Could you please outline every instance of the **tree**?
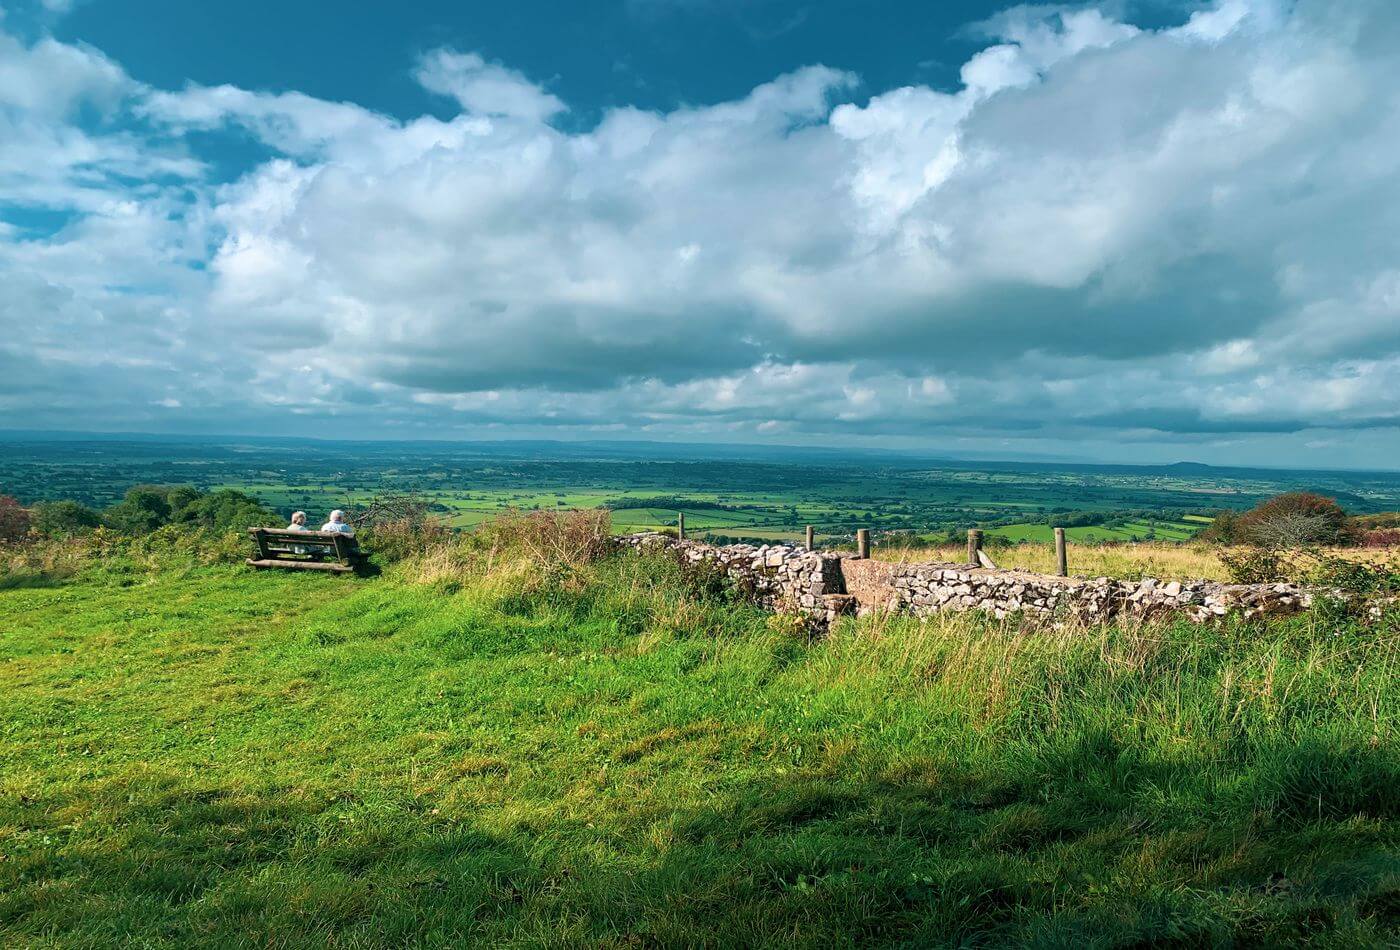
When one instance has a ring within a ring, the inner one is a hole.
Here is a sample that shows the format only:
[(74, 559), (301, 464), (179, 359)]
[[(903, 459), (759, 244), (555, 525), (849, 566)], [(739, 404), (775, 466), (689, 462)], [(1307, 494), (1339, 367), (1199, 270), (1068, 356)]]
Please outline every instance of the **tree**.
[(32, 513), (32, 523), (35, 530), (46, 537), (63, 537), (84, 533), (95, 528), (101, 524), (101, 515), (93, 509), (74, 501), (61, 500), (40, 503), (35, 506)]
[(281, 521), (278, 515), (262, 504), (258, 499), (236, 490), (224, 489), (204, 495), (199, 495), (175, 512), (176, 523), (194, 525), (219, 531), (239, 530), (251, 527), (274, 525)]
[(23, 540), (27, 536), (31, 521), (30, 514), (28, 510), (19, 504), (18, 500), (11, 496), (0, 496), (0, 541), (11, 542)]
[(182, 485), (166, 488), (166, 502), (170, 512), (170, 521), (184, 521), (183, 512), (187, 507), (198, 502), (206, 496), (193, 486)]
[(1235, 524), (1235, 539), (1269, 547), (1298, 547), (1314, 544), (1340, 544), (1351, 540), (1345, 511), (1331, 498), (1308, 492), (1291, 492), (1269, 499), (1239, 517)]
[[(420, 524), (425, 520), (429, 505), (426, 499), (413, 493), (376, 495), (366, 504), (354, 507), (348, 514), (347, 519), (356, 529), (393, 524)], [(534, 505), (533, 509), (539, 509), (539, 505)]]
[(1216, 514), (1210, 525), (1199, 533), (1198, 539), (1205, 542), (1226, 545), (1238, 543), (1241, 539), (1239, 532), (1239, 524), (1240, 514), (1235, 511), (1226, 509)]
[(129, 488), (121, 502), (107, 509), (103, 517), (105, 523), (114, 530), (127, 534), (143, 534), (151, 532), (169, 521), (171, 512), (168, 499), (169, 489), (163, 486), (140, 485)]
[(167, 524), (184, 525), (222, 531), (277, 524), (281, 518), (255, 498), (242, 492), (226, 489), (206, 494), (191, 486), (140, 485), (129, 489), (121, 502), (105, 511), (102, 520), (112, 529), (129, 534), (145, 534)]

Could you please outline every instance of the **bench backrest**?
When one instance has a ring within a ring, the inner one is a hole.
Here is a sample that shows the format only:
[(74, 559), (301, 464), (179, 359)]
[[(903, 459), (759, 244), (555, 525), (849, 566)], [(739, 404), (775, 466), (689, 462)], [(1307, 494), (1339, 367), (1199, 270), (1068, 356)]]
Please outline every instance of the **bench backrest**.
[(358, 544), (353, 536), (342, 532), (305, 531), (301, 532), (269, 528), (251, 528), (250, 533), (258, 544), (260, 556), (265, 559), (276, 559), (280, 555), (299, 552), (292, 549), (332, 555), (342, 561), (348, 561), (350, 557), (358, 552)]

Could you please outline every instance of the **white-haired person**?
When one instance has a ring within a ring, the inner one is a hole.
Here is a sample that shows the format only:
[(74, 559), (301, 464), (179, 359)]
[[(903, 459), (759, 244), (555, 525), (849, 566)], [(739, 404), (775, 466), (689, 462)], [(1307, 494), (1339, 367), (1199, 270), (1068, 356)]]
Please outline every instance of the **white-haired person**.
[(296, 532), (304, 532), (309, 531), (306, 525), (306, 513), (303, 511), (296, 511), (291, 516), (290, 522), (285, 530)]
[(329, 519), (327, 523), (322, 526), (321, 531), (326, 532), (336, 532), (348, 534), (354, 534), (353, 527), (346, 522), (343, 510), (336, 509), (330, 512)]

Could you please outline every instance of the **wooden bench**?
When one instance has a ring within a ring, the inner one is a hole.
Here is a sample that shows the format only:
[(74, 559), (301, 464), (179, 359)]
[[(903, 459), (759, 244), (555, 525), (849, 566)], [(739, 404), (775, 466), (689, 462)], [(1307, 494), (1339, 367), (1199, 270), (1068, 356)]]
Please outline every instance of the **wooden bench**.
[(258, 547), (258, 557), (246, 559), (246, 563), (255, 568), (278, 568), (352, 573), (363, 564), (368, 555), (360, 549), (353, 535), (337, 532), (306, 531), (302, 532), (268, 528), (253, 528), (248, 530)]

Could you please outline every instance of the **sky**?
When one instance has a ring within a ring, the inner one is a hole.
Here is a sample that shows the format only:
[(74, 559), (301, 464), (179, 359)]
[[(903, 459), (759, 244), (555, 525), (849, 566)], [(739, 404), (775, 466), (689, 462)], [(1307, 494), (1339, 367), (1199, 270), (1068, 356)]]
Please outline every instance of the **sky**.
[(185, 0), (0, 0), (0, 429), (418, 438), (638, 439), (899, 448), (949, 455), (1400, 469), (1400, 4), (1390, 0), (1149, 0), (1043, 6), (891, 0), (613, 0), (486, 2), (190, 3)]

